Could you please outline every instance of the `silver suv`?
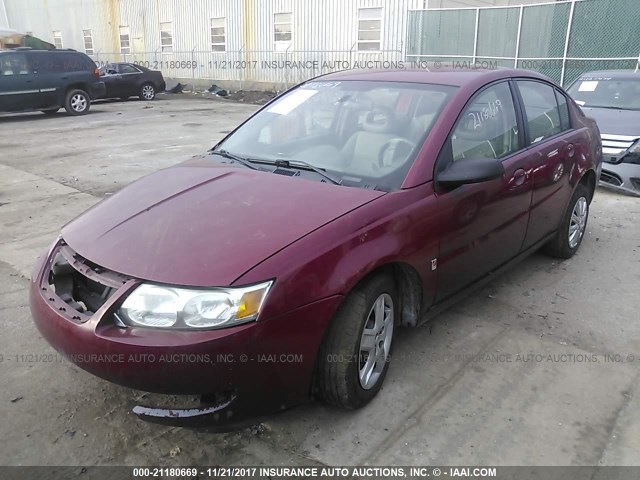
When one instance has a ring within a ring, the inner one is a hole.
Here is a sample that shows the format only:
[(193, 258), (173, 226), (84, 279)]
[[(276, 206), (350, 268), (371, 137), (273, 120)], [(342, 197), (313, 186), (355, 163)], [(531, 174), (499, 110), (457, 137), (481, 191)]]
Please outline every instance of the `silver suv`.
[(603, 159), (600, 185), (640, 196), (640, 72), (636, 71), (615, 70), (613, 71), (598, 71), (585, 73), (568, 88), (568, 92), (581, 107), (586, 115), (595, 119), (601, 132), (603, 148)]

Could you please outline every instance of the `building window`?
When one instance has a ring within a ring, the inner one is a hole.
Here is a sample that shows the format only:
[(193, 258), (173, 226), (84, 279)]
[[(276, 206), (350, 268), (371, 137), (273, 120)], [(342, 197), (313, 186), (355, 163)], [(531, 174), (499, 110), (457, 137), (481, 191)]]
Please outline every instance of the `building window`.
[(226, 37), (225, 22), (225, 18), (211, 18), (211, 41), (212, 51), (222, 52), (226, 51)]
[(84, 30), (83, 31), (84, 45), (85, 53), (88, 55), (93, 55), (94, 53), (93, 43), (92, 32), (90, 29), (86, 29)]
[(286, 51), (292, 45), (292, 13), (278, 13), (274, 15), (274, 33), (275, 51)]
[(173, 35), (172, 22), (164, 22), (160, 23), (161, 45), (161, 51), (164, 53), (169, 53), (173, 52)]
[(130, 38), (130, 30), (129, 26), (122, 26), (119, 28), (120, 50), (121, 54), (127, 54), (131, 53)]
[(382, 14), (382, 8), (360, 8), (358, 11), (358, 51), (377, 51), (381, 50), (381, 36)]
[(60, 31), (55, 31), (54, 30), (53, 35), (54, 44), (57, 49), (62, 49), (63, 47), (62, 34)]

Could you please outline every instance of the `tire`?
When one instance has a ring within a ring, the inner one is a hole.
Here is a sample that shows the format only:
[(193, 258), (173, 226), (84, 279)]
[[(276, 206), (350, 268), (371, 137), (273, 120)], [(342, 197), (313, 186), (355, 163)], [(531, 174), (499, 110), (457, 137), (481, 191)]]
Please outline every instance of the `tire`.
[(556, 258), (565, 259), (571, 258), (578, 250), (584, 237), (586, 230), (588, 218), (591, 193), (585, 185), (579, 184), (576, 188), (572, 196), (559, 228), (555, 236), (544, 248), (545, 253)]
[(144, 101), (151, 101), (155, 99), (156, 94), (156, 90), (154, 85), (150, 83), (146, 83), (141, 86), (140, 91), (139, 98)]
[(88, 94), (84, 91), (79, 89), (75, 89), (68, 92), (65, 103), (65, 109), (68, 114), (76, 116), (88, 114), (91, 104), (91, 100)]
[[(391, 276), (384, 274), (378, 274), (354, 289), (345, 299), (332, 320), (319, 351), (316, 379), (316, 391), (325, 402), (342, 408), (355, 409), (362, 407), (374, 398), (381, 388), (389, 366), (398, 306), (396, 287)], [(380, 353), (367, 354), (362, 346), (366, 336), (370, 340), (372, 351)], [(376, 310), (383, 313), (377, 316), (379, 324), (376, 326)], [(366, 331), (382, 333), (376, 334), (366, 334)], [(385, 307), (380, 310), (381, 303)]]
[(43, 113), (46, 115), (55, 115), (59, 110), (59, 108), (54, 108), (50, 109), (42, 110), (42, 114)]

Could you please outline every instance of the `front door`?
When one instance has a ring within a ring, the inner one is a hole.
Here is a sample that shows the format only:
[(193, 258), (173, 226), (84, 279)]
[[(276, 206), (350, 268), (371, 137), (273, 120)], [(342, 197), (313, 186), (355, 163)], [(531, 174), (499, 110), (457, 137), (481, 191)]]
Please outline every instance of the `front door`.
[(477, 157), (501, 159), (506, 173), (501, 178), (476, 184), (463, 185), (447, 191), (441, 190), (437, 192), (441, 221), (440, 244), (437, 265), (437, 302), (455, 293), (514, 257), (520, 252), (527, 229), (532, 190), (530, 179), (531, 157), (522, 147), (524, 138), (517, 117), (515, 91), (507, 80), (484, 88), (471, 99), (460, 116), (439, 157), (436, 166), (436, 177), (451, 162)]
[(35, 75), (26, 55), (19, 52), (10, 52), (0, 54), (0, 110), (7, 111), (17, 111), (35, 108), (38, 107), (40, 92), (36, 84)]

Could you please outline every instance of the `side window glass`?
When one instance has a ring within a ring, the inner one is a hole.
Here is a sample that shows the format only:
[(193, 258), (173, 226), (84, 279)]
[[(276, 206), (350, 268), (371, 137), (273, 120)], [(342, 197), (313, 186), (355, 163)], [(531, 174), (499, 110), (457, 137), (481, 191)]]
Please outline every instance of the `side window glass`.
[(129, 65), (119, 65), (120, 73), (125, 74), (135, 73), (139, 73), (139, 71), (133, 67)]
[(567, 100), (565, 96), (557, 90), (555, 92), (558, 104), (559, 111), (560, 117), (561, 127), (563, 131), (571, 129), (571, 125)]
[(555, 89), (548, 85), (534, 81), (518, 81), (517, 83), (523, 100), (528, 126), (530, 143), (534, 144), (559, 133), (563, 130), (561, 124), (560, 114), (555, 95)]
[(518, 130), (515, 109), (510, 89), (507, 82), (502, 82), (483, 91), (472, 100), (465, 108), (451, 136), (451, 146), (454, 161), (466, 158), (502, 158), (514, 152), (519, 150)]
[(0, 75), (6, 76), (17, 75), (27, 75), (33, 73), (28, 61), (26, 55), (18, 53), (9, 53), (0, 56)]

